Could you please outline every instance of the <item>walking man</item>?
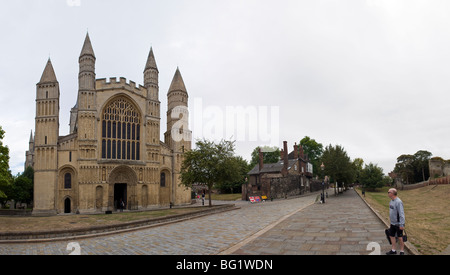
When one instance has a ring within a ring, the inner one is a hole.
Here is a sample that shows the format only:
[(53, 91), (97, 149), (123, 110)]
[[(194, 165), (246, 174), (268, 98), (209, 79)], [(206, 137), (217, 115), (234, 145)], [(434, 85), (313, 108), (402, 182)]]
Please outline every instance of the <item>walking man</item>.
[(392, 250), (386, 253), (388, 255), (396, 255), (397, 253), (396, 249), (397, 249), (396, 237), (398, 238), (400, 246), (400, 255), (404, 255), (404, 251), (403, 232), (405, 228), (405, 216), (403, 202), (398, 197), (398, 193), (396, 189), (391, 189), (388, 191), (388, 195), (391, 200), (389, 205), (390, 211), (390, 220), (391, 226), (389, 231), (392, 244)]

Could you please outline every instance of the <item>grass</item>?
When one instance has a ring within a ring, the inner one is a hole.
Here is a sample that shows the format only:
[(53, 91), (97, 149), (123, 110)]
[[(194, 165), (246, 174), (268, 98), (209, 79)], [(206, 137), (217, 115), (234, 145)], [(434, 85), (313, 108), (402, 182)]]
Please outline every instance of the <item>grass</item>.
[[(404, 203), (406, 219), (406, 230), (408, 234), (408, 240), (417, 248), (420, 253), (427, 255), (438, 254), (445, 250), (450, 244), (450, 185), (440, 185), (438, 186), (429, 186), (412, 190), (399, 191), (399, 197)], [(384, 188), (373, 192), (366, 191), (366, 201), (387, 221), (389, 221), (389, 203), (390, 199), (387, 195), (388, 188)], [(360, 189), (356, 190), (361, 193)]]
[(111, 225), (134, 221), (153, 219), (161, 217), (198, 211), (200, 210), (197, 208), (181, 208), (179, 209), (171, 209), (141, 212), (127, 212), (108, 215), (103, 214), (97, 215), (73, 215), (63, 216), (41, 217), (0, 217), (0, 232), (24, 232), (47, 231), (69, 229), (87, 228), (91, 226), (106, 225)]
[[(211, 194), (212, 200), (227, 201), (232, 201), (241, 200), (242, 198), (242, 194), (240, 193), (236, 193), (238, 194)], [(208, 194), (207, 194), (205, 199), (208, 200), (209, 198)]]

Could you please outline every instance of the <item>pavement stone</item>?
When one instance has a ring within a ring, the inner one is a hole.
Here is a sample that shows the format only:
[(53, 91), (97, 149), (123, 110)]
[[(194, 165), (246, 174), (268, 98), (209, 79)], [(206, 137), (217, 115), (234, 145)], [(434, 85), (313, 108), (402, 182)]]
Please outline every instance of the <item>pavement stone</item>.
[[(263, 243), (272, 249), (263, 251), (268, 252), (273, 255), (303, 255), (307, 254), (322, 255), (332, 255), (336, 254), (341, 255), (368, 255), (373, 251), (368, 249), (368, 244), (374, 242), (380, 244), (380, 255), (390, 250), (390, 246), (384, 232), (385, 226), (353, 190), (350, 190), (337, 197), (333, 196), (327, 199), (325, 204), (315, 204), (293, 215), (276, 226), (258, 238), (246, 244), (238, 250), (232, 253), (238, 255), (242, 252), (247, 254), (256, 255), (260, 254), (261, 250), (256, 248)], [(283, 236), (286, 240), (284, 246), (277, 243), (275, 247), (271, 245), (276, 239), (276, 235)], [(300, 243), (296, 247), (291, 244), (293, 240)]]
[[(45, 242), (41, 243), (0, 244), (0, 255), (68, 255), (71, 251), (66, 251), (67, 245), (71, 242), (79, 243), (82, 255), (136, 255), (140, 254), (149, 255), (209, 255), (216, 254), (244, 240), (289, 214), (314, 203), (317, 194), (310, 195), (293, 199), (283, 200), (278, 200), (256, 204), (251, 204), (247, 202), (233, 202), (242, 208), (237, 210), (216, 214), (176, 223), (130, 232), (112, 235), (72, 241)], [(276, 248), (266, 246), (260, 253), (270, 254), (276, 252)], [(273, 238), (281, 242), (280, 247), (287, 238), (277, 235)]]

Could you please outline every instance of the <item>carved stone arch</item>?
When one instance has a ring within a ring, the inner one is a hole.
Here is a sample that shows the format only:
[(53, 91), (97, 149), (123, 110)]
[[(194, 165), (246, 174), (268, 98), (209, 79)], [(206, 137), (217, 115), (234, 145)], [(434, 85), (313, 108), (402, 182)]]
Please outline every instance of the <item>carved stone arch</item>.
[(103, 198), (104, 192), (103, 187), (99, 185), (98, 187), (97, 185), (95, 192), (95, 207), (97, 211), (102, 211), (103, 207)]
[(171, 201), (172, 181), (172, 174), (170, 170), (166, 168), (162, 168), (160, 171), (160, 176), (159, 187), (160, 185), (159, 192), (159, 204), (162, 205), (169, 205)]
[(126, 209), (131, 210), (138, 210), (137, 189), (138, 177), (135, 171), (131, 167), (124, 165), (120, 165), (122, 166), (115, 167), (110, 173), (108, 177), (108, 206), (109, 210), (113, 210), (118, 209), (119, 204), (121, 199), (124, 200)]
[[(73, 166), (69, 165), (65, 165), (59, 169), (59, 178), (58, 182), (59, 188), (60, 190), (67, 189), (74, 189), (76, 188), (77, 176), (76, 170)], [(71, 187), (70, 188), (66, 188), (65, 184), (68, 182), (66, 182), (67, 178), (67, 174), (70, 174), (70, 183)]]
[(143, 208), (147, 208), (149, 204), (149, 200), (148, 187), (147, 185), (143, 185), (142, 187), (141, 194), (141, 207)]

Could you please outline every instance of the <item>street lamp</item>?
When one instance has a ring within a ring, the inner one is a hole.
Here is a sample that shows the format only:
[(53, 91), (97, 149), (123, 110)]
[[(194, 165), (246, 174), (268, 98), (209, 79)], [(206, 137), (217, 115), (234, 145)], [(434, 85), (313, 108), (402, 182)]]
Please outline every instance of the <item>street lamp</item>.
[(325, 166), (322, 162), (322, 165), (320, 166), (321, 168), (323, 180), (322, 183), (323, 190), (322, 195), (322, 203), (325, 203), (325, 183), (324, 172)]

